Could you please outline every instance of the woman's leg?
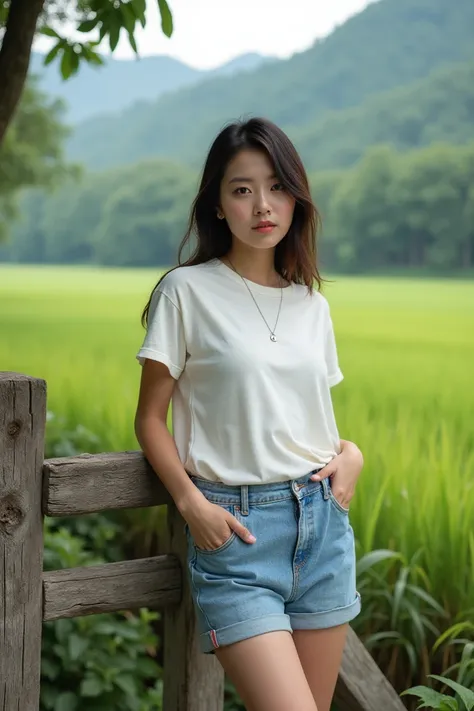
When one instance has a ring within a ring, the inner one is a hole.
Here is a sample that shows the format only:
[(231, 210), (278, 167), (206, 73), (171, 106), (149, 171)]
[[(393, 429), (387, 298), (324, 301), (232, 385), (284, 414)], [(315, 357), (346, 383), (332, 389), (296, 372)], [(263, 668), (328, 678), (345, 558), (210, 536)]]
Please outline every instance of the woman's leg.
[(345, 644), (348, 625), (344, 624), (339, 626), (320, 630), (295, 630), (293, 636), (296, 649), (308, 683), (317, 706), (318, 711), (329, 711), (334, 692), (341, 663), (343, 651)]
[(282, 630), (259, 635), (216, 650), (216, 656), (233, 682), (248, 711), (318, 711), (309, 685), (299, 659), (291, 634)]

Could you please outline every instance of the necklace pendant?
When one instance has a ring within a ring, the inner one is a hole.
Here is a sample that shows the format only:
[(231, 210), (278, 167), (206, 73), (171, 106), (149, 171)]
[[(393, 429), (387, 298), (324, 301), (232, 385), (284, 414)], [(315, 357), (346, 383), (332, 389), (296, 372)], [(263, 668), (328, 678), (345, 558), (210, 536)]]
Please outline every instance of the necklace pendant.
[(276, 336), (272, 333), (270, 336), (270, 340), (273, 342), (276, 342), (277, 341)]

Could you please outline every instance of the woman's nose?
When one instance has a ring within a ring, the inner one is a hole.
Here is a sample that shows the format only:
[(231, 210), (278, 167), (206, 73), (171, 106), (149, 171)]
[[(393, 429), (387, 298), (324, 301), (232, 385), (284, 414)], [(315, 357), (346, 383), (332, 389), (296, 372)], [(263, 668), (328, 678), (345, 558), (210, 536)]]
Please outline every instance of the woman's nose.
[(270, 212), (270, 207), (268, 203), (268, 202), (264, 196), (261, 196), (256, 203), (255, 208), (255, 213), (256, 215), (267, 214)]

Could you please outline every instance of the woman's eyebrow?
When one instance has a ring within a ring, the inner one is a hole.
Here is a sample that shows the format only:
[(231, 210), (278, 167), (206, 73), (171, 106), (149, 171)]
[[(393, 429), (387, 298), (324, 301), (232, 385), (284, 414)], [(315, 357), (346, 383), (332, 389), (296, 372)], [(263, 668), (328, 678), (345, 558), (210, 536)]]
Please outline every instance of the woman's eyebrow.
[[(237, 176), (229, 180), (229, 184), (240, 182), (246, 182), (251, 183), (255, 182), (253, 178), (245, 177), (239, 177)], [(268, 181), (276, 179), (277, 175), (271, 174), (267, 179)]]

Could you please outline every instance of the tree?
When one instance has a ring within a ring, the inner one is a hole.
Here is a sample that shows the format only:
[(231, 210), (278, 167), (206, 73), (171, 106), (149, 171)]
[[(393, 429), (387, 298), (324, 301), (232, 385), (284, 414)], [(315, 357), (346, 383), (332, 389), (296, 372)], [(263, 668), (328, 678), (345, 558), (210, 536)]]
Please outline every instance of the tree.
[(47, 188), (54, 187), (67, 176), (77, 174), (77, 169), (65, 162), (63, 154), (63, 140), (68, 134), (68, 130), (61, 122), (63, 110), (62, 102), (55, 100), (50, 100), (36, 88), (34, 82), (30, 82), (25, 91), (20, 105), (8, 133), (0, 147), (0, 241), (5, 237), (8, 223), (17, 216), (17, 197), (20, 188), (41, 186)]
[(112, 192), (103, 205), (102, 216), (95, 234), (95, 258), (99, 263), (109, 265), (130, 266), (167, 265), (176, 261), (179, 243), (185, 231), (188, 215), (188, 207), (191, 203), (197, 177), (186, 168), (162, 161), (151, 160), (139, 164), (128, 171), (130, 179)]
[[(42, 34), (55, 39), (56, 43), (45, 59), (46, 64), (56, 60), (60, 61), (60, 70), (65, 79), (77, 72), (82, 61), (101, 65), (104, 61), (96, 49), (104, 39), (108, 39), (111, 51), (116, 49), (122, 31), (126, 32), (131, 48), (138, 53), (135, 37), (137, 23), (145, 28), (147, 20), (146, 0), (3, 0), (0, 4), (0, 37), (2, 41), (0, 52), (0, 146), (3, 141), (8, 127), (20, 100), (25, 84), (30, 60), (32, 43), (36, 34)], [(161, 16), (163, 33), (170, 38), (173, 30), (172, 16), (166, 0), (157, 0)], [(76, 31), (87, 36), (92, 32), (97, 36), (94, 40), (86, 39), (82, 41), (67, 38), (62, 31), (67, 23), (73, 26)]]
[(397, 226), (397, 207), (393, 199), (393, 184), (400, 156), (389, 146), (382, 145), (371, 148), (357, 166), (346, 174), (337, 186), (331, 206), (333, 215), (337, 257), (343, 267), (350, 270), (361, 270), (376, 269), (386, 264), (390, 264), (396, 257), (396, 244), (393, 239)]

